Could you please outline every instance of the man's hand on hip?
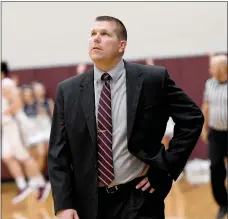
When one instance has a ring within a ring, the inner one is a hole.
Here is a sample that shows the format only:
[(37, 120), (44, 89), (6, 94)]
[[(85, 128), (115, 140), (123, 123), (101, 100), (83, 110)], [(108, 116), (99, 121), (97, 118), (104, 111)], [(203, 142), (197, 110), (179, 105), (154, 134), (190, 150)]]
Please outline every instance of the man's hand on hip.
[(63, 210), (57, 213), (57, 219), (80, 219), (78, 216), (77, 211), (73, 209), (65, 209), (67, 210)]
[(150, 183), (151, 182), (149, 182), (147, 177), (145, 177), (138, 185), (137, 183), (136, 189), (142, 188), (142, 191), (146, 191), (149, 187), (150, 188), (149, 192), (152, 193), (156, 190), (152, 188), (151, 189)]

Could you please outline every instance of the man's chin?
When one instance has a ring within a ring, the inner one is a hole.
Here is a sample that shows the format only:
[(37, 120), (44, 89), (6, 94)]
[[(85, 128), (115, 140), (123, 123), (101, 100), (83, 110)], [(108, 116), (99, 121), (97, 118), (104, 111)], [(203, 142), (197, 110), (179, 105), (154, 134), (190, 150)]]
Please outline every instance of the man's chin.
[(93, 62), (98, 62), (103, 60), (105, 58), (99, 55), (91, 55), (90, 57)]

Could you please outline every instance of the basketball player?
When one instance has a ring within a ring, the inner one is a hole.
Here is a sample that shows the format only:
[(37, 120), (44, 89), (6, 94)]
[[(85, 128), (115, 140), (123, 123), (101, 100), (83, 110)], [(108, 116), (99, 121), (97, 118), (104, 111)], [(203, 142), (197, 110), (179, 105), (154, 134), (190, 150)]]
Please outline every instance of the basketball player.
[[(4, 163), (7, 167), (15, 180), (16, 184), (18, 188), (18, 194), (13, 198), (12, 203), (16, 204), (22, 201), (27, 197), (34, 191), (38, 191), (37, 201), (42, 201), (46, 199), (50, 191), (50, 184), (45, 182), (44, 178), (40, 172), (38, 167), (35, 161), (31, 157), (26, 147), (26, 140), (23, 141), (21, 133), (19, 127), (22, 128), (29, 127), (26, 121), (26, 117), (22, 110), (22, 106), (21, 101), (17, 87), (12, 79), (8, 78), (8, 68), (6, 63), (2, 61), (1, 66), (2, 97), (2, 159)], [(26, 172), (26, 176), (24, 175), (22, 166)], [(27, 176), (29, 180), (28, 184), (25, 178)]]

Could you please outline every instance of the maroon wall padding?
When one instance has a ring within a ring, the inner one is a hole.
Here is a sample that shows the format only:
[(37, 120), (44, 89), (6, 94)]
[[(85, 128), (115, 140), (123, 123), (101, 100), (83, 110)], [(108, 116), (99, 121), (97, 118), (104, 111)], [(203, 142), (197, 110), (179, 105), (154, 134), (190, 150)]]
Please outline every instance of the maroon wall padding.
[(21, 70), (14, 72), (13, 70), (12, 74), (17, 75), (20, 81), (20, 84), (25, 84), (30, 83), (34, 80), (35, 76), (35, 70)]
[(170, 76), (175, 82), (179, 87), (183, 85), (181, 84), (182, 74), (180, 66), (181, 59), (179, 58), (174, 58), (172, 59), (156, 60), (154, 62), (155, 65), (166, 67)]
[[(208, 67), (209, 69), (209, 61), (208, 57), (191, 57), (193, 58), (183, 59), (181, 61), (181, 76), (182, 74), (181, 82), (181, 86), (184, 91), (194, 100), (199, 107), (201, 107), (203, 98), (203, 95), (205, 83), (209, 76)], [(207, 147), (200, 139), (191, 156), (191, 158), (200, 158), (204, 159), (208, 158)]]
[(35, 76), (34, 78), (35, 80), (44, 84), (47, 90), (47, 95), (52, 98), (54, 99), (55, 97), (56, 90), (57, 86), (61, 81), (76, 75), (75, 74), (76, 70), (75, 66), (70, 66), (72, 67), (60, 67), (45, 69), (39, 69), (35, 70)]
[[(195, 57), (174, 58), (166, 59), (162, 59), (154, 60), (155, 65), (158, 65), (166, 67), (171, 78), (176, 82), (177, 86), (181, 87), (196, 103), (199, 106), (201, 106), (204, 87), (206, 81), (209, 76), (208, 71), (209, 65), (209, 61), (208, 56), (199, 56)], [(74, 66), (56, 67), (46, 68), (42, 68), (29, 70), (25, 70), (13, 71), (12, 73), (19, 76), (19, 85), (36, 81), (43, 83), (46, 87), (48, 96), (55, 99), (55, 94), (57, 86), (59, 82), (75, 75), (76, 73), (76, 65)], [(198, 158), (207, 159), (207, 148), (205, 144), (204, 145), (200, 139), (190, 158)], [(10, 175), (4, 165), (2, 165), (2, 179), (11, 178)], [(143, 60), (136, 60), (131, 62), (143, 64), (146, 62)], [(89, 67), (93, 66), (90, 63)]]

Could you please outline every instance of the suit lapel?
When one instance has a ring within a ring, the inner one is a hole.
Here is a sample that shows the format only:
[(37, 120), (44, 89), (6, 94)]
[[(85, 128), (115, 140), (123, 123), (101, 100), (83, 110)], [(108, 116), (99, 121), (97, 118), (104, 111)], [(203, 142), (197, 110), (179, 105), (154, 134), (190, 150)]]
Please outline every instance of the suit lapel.
[[(143, 81), (143, 77), (142, 77), (140, 72), (138, 72), (133, 65), (129, 63), (125, 61), (124, 62), (126, 70), (126, 75), (127, 97), (127, 136), (129, 140), (132, 130), (133, 126), (139, 99), (140, 94), (142, 87)], [(86, 121), (92, 141), (95, 146), (97, 143), (97, 130), (96, 125), (95, 108), (94, 81), (94, 74), (93, 69), (92, 69), (85, 73), (85, 77), (81, 84), (81, 102)]]
[(143, 77), (142, 77), (140, 72), (137, 71), (130, 63), (124, 62), (125, 64), (126, 72), (126, 76), (127, 96), (127, 135), (128, 139), (130, 138), (133, 126), (137, 108), (138, 104), (138, 102), (142, 86), (143, 81)]
[(85, 77), (81, 84), (81, 101), (82, 107), (85, 117), (86, 121), (89, 131), (93, 144), (96, 145), (97, 143), (96, 123), (95, 110), (95, 104), (94, 85), (94, 78), (93, 69), (92, 69), (85, 73)]

